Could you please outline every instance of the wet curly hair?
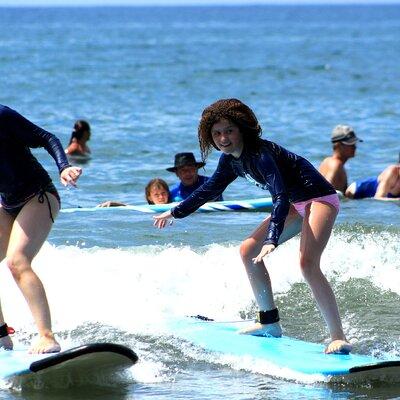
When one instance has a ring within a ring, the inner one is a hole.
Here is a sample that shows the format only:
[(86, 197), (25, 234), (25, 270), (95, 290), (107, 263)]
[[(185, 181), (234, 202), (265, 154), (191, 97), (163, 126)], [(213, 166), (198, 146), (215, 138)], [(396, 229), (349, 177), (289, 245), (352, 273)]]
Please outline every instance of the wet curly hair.
[(213, 147), (219, 151), (212, 138), (211, 131), (213, 125), (221, 119), (226, 119), (238, 126), (243, 136), (244, 145), (248, 148), (256, 150), (260, 145), (262, 130), (254, 113), (246, 104), (235, 98), (229, 99), (220, 99), (204, 109), (201, 118), (198, 129), (198, 136), (202, 160), (205, 162)]

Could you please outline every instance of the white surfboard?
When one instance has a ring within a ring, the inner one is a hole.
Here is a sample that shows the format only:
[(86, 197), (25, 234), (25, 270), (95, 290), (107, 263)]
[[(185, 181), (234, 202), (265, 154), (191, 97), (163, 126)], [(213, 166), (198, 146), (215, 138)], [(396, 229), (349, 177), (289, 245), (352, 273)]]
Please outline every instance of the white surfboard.
[[(266, 197), (267, 198), (250, 199), (210, 202), (206, 203), (197, 210), (199, 212), (215, 212), (238, 211), (242, 212), (255, 211), (271, 211), (273, 205), (272, 198)], [(116, 210), (134, 211), (148, 213), (161, 213), (170, 209), (180, 203), (176, 202), (167, 204), (153, 205), (146, 204), (142, 205), (132, 205), (113, 207), (82, 207), (61, 209), (61, 212), (65, 213), (86, 212), (98, 212)]]

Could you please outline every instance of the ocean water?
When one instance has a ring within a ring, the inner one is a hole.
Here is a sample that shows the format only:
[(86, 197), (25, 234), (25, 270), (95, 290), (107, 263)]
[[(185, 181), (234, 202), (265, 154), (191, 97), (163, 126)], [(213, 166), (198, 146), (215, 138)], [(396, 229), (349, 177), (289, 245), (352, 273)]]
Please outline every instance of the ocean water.
[[(58, 135), (66, 146), (75, 119), (86, 118), (92, 126), (92, 160), (86, 164), (77, 190), (59, 187), (64, 207), (90, 207), (110, 199), (136, 204), (144, 203), (144, 185), (153, 177), (162, 177), (172, 185), (177, 179), (164, 169), (172, 165), (174, 153), (192, 150), (199, 159), (196, 131), (202, 108), (219, 98), (238, 97), (254, 108), (263, 128), (264, 136), (308, 158), (316, 166), (331, 150), (329, 139), (332, 128), (339, 123), (351, 124), (364, 142), (358, 146), (356, 157), (347, 163), (349, 181), (375, 175), (399, 158), (400, 6), (262, 6), (256, 7), (106, 8), (0, 8), (0, 103), (11, 106), (36, 123)], [(49, 237), (33, 264), (45, 285), (51, 307), (54, 328), (64, 348), (93, 341), (112, 341), (127, 345), (136, 351), (141, 359), (120, 381), (87, 388), (76, 387), (73, 392), (12, 389), (1, 382), (0, 399), (222, 399), (387, 399), (400, 398), (399, 384), (330, 385), (325, 382), (295, 380), (245, 359), (235, 359), (204, 351), (163, 332), (161, 327), (168, 318), (196, 313), (227, 320), (254, 316), (255, 305), (238, 253), (240, 242), (263, 220), (265, 213), (227, 213), (195, 214), (160, 232), (152, 226), (152, 215), (122, 210), (106, 210), (101, 212), (60, 214)], [(393, 203), (365, 200), (343, 202), (334, 231), (322, 258), (322, 266), (336, 293), (346, 333), (357, 352), (388, 358), (400, 358), (400, 207)], [(297, 265), (299, 241), (295, 238), (272, 254), (267, 260), (286, 335), (324, 344), (330, 338)], [(6, 268), (1, 264), (0, 289), (2, 304), (8, 323), (18, 329), (14, 339), (18, 346), (25, 346), (36, 336), (29, 310)], [(225, 191), (225, 199), (257, 198), (269, 195), (239, 178)], [(55, 162), (41, 149), (33, 151), (57, 182)], [(211, 175), (217, 163), (218, 153), (212, 153), (203, 174)]]

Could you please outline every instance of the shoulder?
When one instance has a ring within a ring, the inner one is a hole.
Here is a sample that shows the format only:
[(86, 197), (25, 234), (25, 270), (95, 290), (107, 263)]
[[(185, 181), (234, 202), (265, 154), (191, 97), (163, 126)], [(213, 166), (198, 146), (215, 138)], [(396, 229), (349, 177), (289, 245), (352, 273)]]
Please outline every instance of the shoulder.
[(219, 164), (230, 163), (230, 161), (233, 157), (230, 155), (222, 153), (219, 159)]
[(343, 161), (340, 160), (331, 156), (326, 158), (322, 161), (321, 166), (323, 165), (327, 167), (334, 168), (340, 168), (344, 166), (344, 165)]
[(18, 114), (15, 111), (8, 107), (0, 104), (0, 119), (3, 121), (7, 120), (16, 115)]
[(180, 183), (177, 183), (171, 187), (170, 188), (170, 193), (173, 194), (177, 193), (180, 189), (181, 185)]
[(285, 149), (273, 142), (265, 140), (261, 140), (261, 145), (257, 151), (252, 151), (248, 153), (248, 157), (253, 158), (257, 161), (260, 161), (264, 163), (270, 163), (279, 158), (280, 155)]
[(257, 152), (257, 156), (260, 155), (260, 157), (266, 160), (271, 160), (271, 159), (275, 160), (285, 158), (299, 158), (298, 155), (288, 150), (284, 147), (274, 142), (263, 139), (261, 142), (261, 144)]
[(18, 126), (20, 126), (22, 117), (17, 112), (6, 106), (0, 104), (0, 125), (1, 123), (0, 135), (4, 138), (9, 136), (14, 133)]
[(79, 152), (80, 149), (78, 144), (76, 142), (72, 142), (67, 148), (65, 151), (67, 154), (71, 154), (74, 153)]
[(400, 168), (400, 165), (389, 165), (379, 176), (379, 180), (387, 178), (394, 176), (397, 176), (398, 172)]
[(218, 162), (217, 169), (218, 172), (221, 172), (221, 170), (225, 170), (231, 168), (232, 164), (233, 156), (222, 153), (220, 157)]

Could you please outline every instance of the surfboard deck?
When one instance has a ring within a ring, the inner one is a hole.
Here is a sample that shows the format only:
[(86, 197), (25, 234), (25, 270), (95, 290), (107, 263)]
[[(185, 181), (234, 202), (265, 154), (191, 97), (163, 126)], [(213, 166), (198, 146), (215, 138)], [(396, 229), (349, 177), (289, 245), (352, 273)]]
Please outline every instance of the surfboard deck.
[[(265, 198), (238, 200), (211, 202), (206, 203), (197, 210), (199, 212), (214, 212), (237, 211), (247, 212), (250, 211), (271, 211), (273, 205), (272, 198), (267, 197)], [(127, 210), (148, 213), (159, 213), (167, 211), (180, 203), (177, 202), (173, 203), (157, 205), (132, 205), (113, 207), (83, 207), (62, 209), (61, 212), (65, 213), (84, 212), (99, 212), (109, 210)]]
[(42, 386), (47, 384), (51, 386), (66, 386), (88, 382), (92, 383), (97, 379), (112, 375), (120, 372), (136, 363), (138, 359), (136, 353), (127, 347), (122, 345), (111, 343), (94, 343), (72, 348), (61, 352), (52, 354), (30, 354), (25, 350), (16, 350), (8, 351), (2, 350), (0, 353), (0, 378), (18, 385), (22, 386), (30, 384), (36, 386), (39, 381)]
[(394, 360), (382, 360), (372, 356), (357, 354), (324, 354), (325, 345), (312, 343), (284, 336), (280, 338), (243, 335), (237, 332), (245, 327), (247, 323), (239, 322), (227, 322), (205, 321), (190, 317), (173, 320), (169, 325), (174, 334), (207, 350), (235, 356), (249, 356), (256, 361), (263, 360), (277, 368), (270, 368), (276, 374), (283, 373), (280, 377), (287, 378), (286, 370), (290, 370), (296, 373), (307, 375), (320, 375), (324, 381), (335, 382), (351, 382), (377, 380), (395, 382), (400, 382), (400, 359)]

